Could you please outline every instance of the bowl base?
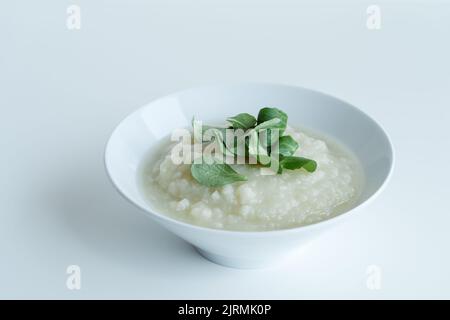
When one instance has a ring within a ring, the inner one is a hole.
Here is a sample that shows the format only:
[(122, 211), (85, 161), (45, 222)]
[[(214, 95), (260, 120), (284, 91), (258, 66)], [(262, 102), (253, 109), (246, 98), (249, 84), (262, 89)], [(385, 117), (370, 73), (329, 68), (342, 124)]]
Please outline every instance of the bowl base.
[(212, 262), (226, 267), (242, 269), (255, 269), (267, 267), (271, 264), (269, 260), (260, 260), (246, 259), (235, 257), (227, 257), (219, 255), (206, 251), (194, 246), (194, 247), (199, 254), (206, 259)]

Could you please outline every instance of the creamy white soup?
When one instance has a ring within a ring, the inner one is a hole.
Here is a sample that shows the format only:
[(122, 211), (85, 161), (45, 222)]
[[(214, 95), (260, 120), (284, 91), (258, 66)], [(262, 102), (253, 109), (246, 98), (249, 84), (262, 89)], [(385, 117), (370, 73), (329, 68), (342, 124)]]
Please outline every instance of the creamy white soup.
[(233, 169), (247, 177), (247, 181), (237, 182), (219, 187), (208, 187), (200, 184), (192, 178), (189, 164), (174, 164), (171, 157), (171, 149), (175, 145), (167, 140), (155, 150), (150, 150), (149, 156), (145, 158), (138, 173), (143, 196), (162, 213), (176, 219), (196, 225), (219, 229), (247, 231), (261, 231), (291, 228), (315, 223), (345, 212), (355, 204), (362, 188), (363, 176), (359, 161), (350, 151), (332, 139), (303, 130), (299, 130), (287, 127), (286, 133), (292, 136), (300, 146), (294, 155), (314, 159), (317, 163), (317, 169), (312, 173), (305, 170), (286, 170), (281, 174), (266, 175), (258, 167), (245, 165), (232, 165)]

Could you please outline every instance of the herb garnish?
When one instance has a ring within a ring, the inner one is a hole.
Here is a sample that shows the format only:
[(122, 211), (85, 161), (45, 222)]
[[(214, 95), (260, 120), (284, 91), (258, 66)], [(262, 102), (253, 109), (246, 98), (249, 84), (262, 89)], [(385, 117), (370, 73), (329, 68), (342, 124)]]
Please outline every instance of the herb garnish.
[[(265, 167), (271, 167), (276, 173), (281, 174), (283, 169), (294, 170), (302, 168), (309, 172), (314, 172), (317, 167), (317, 163), (313, 160), (301, 157), (293, 156), (299, 147), (298, 143), (290, 135), (283, 135), (287, 125), (288, 115), (282, 111), (276, 108), (271, 108), (265, 107), (260, 110), (257, 118), (247, 113), (241, 113), (226, 120), (231, 124), (229, 128), (221, 128), (208, 126), (204, 126), (202, 132), (202, 142), (214, 142), (219, 144), (219, 149), (222, 153), (225, 151), (235, 157), (244, 156), (247, 161), (251, 158), (254, 164), (245, 164), (248, 165), (257, 165)], [(192, 176), (198, 183), (210, 187), (217, 187), (236, 182), (248, 180), (245, 176), (238, 173), (228, 164), (215, 158), (208, 161), (203, 161), (191, 165), (191, 172)], [(244, 143), (243, 149), (246, 153), (243, 155), (236, 146), (236, 140), (239, 140), (238, 135)], [(231, 130), (233, 134), (231, 141), (227, 141), (227, 130)], [(208, 137), (205, 139), (203, 135), (206, 131)], [(239, 136), (237, 131), (246, 133)], [(229, 146), (230, 142), (232, 145), (231, 149)]]

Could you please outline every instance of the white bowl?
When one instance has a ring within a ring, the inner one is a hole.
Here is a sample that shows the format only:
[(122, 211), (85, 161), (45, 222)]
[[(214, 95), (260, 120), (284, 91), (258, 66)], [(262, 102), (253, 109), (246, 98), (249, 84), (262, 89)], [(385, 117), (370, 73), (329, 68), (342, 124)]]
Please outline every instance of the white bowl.
[[(166, 96), (144, 106), (127, 117), (116, 127), (107, 144), (105, 154), (106, 169), (114, 185), (124, 197), (143, 210), (147, 215), (160, 223), (169, 230), (193, 245), (203, 256), (216, 263), (237, 268), (255, 268), (277, 261), (300, 246), (307, 240), (330, 227), (336, 223), (349, 218), (359, 209), (380, 193), (391, 175), (394, 159), (392, 144), (384, 130), (374, 120), (352, 105), (330, 96), (314, 91), (292, 86), (265, 84), (241, 84), (224, 86), (211, 86), (191, 89)], [(275, 106), (285, 111), (289, 116), (289, 125), (312, 129), (335, 138), (353, 151), (362, 163), (365, 177), (365, 182), (360, 198), (352, 209), (338, 216), (315, 224), (289, 229), (259, 232), (244, 232), (210, 229), (178, 221), (161, 213), (143, 197), (138, 187), (137, 178), (137, 170), (144, 156), (158, 141), (171, 133), (174, 129), (188, 127), (194, 115), (205, 122), (215, 123), (228, 117), (243, 112), (256, 113), (262, 106)]]

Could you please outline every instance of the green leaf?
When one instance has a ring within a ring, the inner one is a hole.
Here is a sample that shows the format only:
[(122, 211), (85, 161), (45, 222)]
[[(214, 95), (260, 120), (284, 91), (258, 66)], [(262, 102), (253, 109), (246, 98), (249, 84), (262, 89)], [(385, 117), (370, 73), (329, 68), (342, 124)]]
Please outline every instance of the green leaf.
[(309, 159), (301, 157), (292, 156), (288, 156), (286, 157), (282, 157), (280, 162), (280, 166), (284, 169), (293, 170), (302, 168), (309, 172), (313, 172), (317, 169), (317, 165), (316, 161)]
[(236, 130), (235, 132), (234, 143), (233, 153), (238, 156), (244, 157), (248, 156), (248, 147), (250, 138), (243, 133), (241, 134), (236, 134)]
[(278, 119), (281, 121), (273, 128), (276, 128), (280, 130), (280, 136), (281, 136), (285, 129), (287, 125), (287, 122), (288, 118), (287, 114), (279, 109), (275, 108), (271, 108), (265, 107), (260, 110), (258, 115), (257, 120), (258, 125), (271, 120), (274, 119)]
[[(281, 120), (277, 118), (264, 122), (258, 125), (252, 129), (247, 131), (245, 135), (251, 139), (255, 144), (248, 149), (254, 148), (248, 152), (252, 155), (256, 155), (257, 151), (260, 147), (264, 149), (269, 156), (270, 154), (270, 149), (272, 144), (271, 141), (271, 137), (275, 134), (271, 132), (271, 128), (277, 128), (277, 127)], [(261, 134), (261, 140), (260, 137), (260, 132)], [(258, 141), (258, 144), (255, 142)]]
[(257, 156), (259, 151), (259, 143), (258, 132), (254, 130), (253, 129), (250, 133), (249, 139), (247, 147), (248, 147), (248, 151), (249, 155), (253, 156)]
[(219, 187), (228, 184), (240, 181), (245, 181), (248, 179), (246, 177), (238, 173), (234, 170), (227, 164), (218, 163), (208, 164), (204, 161), (200, 164), (191, 164), (191, 175), (199, 184), (204, 185), (210, 187)]
[(279, 128), (281, 121), (279, 118), (275, 118), (261, 123), (256, 126), (253, 130), (258, 131), (270, 129), (279, 129), (280, 127)]
[(278, 143), (280, 135), (281, 134), (278, 128), (278, 126), (281, 120), (275, 117), (274, 119), (264, 122), (258, 125), (253, 129), (248, 131), (245, 135), (252, 137), (256, 135), (259, 140), (259, 149), (269, 156), (270, 156), (272, 147), (273, 144)]
[(258, 163), (265, 165), (270, 162), (270, 156), (269, 151), (267, 148), (262, 142), (259, 136), (258, 131), (252, 130), (251, 135), (249, 138), (248, 148), (248, 152), (249, 156), (256, 158)]
[[(257, 119), (248, 113), (241, 113), (226, 120), (232, 125), (228, 129), (223, 127), (202, 126), (202, 142), (217, 142), (221, 152), (235, 157), (239, 156), (255, 160), (258, 165), (273, 168), (280, 175), (284, 169), (293, 170), (302, 168), (309, 172), (314, 172), (318, 166), (314, 160), (293, 156), (300, 145), (290, 136), (283, 136), (287, 123), (287, 114), (276, 108), (262, 108), (259, 113)], [(191, 165), (191, 175), (198, 183), (210, 187), (218, 187), (235, 182), (246, 181), (248, 178), (238, 173), (230, 166), (214, 156), (209, 160), (204, 154), (203, 162), (199, 164), (195, 163)], [(243, 143), (243, 148), (238, 148), (236, 143), (238, 139)], [(193, 119), (193, 127), (201, 122)], [(273, 148), (278, 142), (278, 152)]]
[(233, 129), (242, 129), (247, 130), (254, 127), (255, 126), (257, 121), (255, 117), (247, 113), (241, 113), (233, 117), (228, 118), (227, 121), (231, 123)]
[(283, 156), (292, 156), (298, 148), (299, 146), (297, 142), (290, 136), (283, 136), (279, 138), (279, 142), (278, 149), (279, 147), (278, 153)]
[(282, 174), (283, 169), (280, 163), (281, 158), (273, 157), (274, 156), (270, 157), (266, 156), (268, 157), (264, 159), (265, 161), (264, 163), (260, 163), (260, 165), (267, 168), (271, 168), (272, 170), (278, 174)]

